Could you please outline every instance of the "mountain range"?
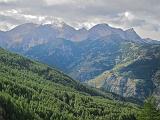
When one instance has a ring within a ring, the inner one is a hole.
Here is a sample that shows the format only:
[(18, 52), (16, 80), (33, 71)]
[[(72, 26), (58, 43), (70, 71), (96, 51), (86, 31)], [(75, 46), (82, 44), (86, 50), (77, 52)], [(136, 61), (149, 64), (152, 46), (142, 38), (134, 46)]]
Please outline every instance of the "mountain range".
[(98, 24), (87, 30), (88, 29), (83, 28), (78, 30), (64, 23), (58, 24), (46, 24), (42, 25), (30, 23), (27, 23), (16, 27), (11, 30), (5, 32), (3, 31), (0, 32), (0, 46), (9, 50), (15, 52), (57, 68), (61, 70), (73, 78), (79, 81), (105, 91), (110, 91), (125, 97), (134, 97), (143, 100), (152, 94), (158, 97), (159, 95), (159, 83), (156, 76), (159, 76), (160, 66), (160, 42), (148, 38), (146, 39), (141, 38), (135, 31), (133, 28), (125, 30), (118, 28), (114, 28), (106, 24)]

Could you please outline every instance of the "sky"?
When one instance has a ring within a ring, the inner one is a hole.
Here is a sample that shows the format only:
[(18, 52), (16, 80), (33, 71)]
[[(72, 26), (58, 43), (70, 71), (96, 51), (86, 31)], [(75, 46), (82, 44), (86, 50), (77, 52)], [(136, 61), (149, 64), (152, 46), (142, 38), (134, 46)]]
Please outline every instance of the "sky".
[(64, 22), (76, 28), (84, 27), (89, 28), (95, 25), (95, 24), (106, 23), (113, 27), (125, 29), (134, 28), (139, 35), (144, 38), (150, 38), (160, 40), (160, 0), (0, 0), (0, 30), (8, 30), (18, 25), (31, 22), (40, 24), (60, 22)]

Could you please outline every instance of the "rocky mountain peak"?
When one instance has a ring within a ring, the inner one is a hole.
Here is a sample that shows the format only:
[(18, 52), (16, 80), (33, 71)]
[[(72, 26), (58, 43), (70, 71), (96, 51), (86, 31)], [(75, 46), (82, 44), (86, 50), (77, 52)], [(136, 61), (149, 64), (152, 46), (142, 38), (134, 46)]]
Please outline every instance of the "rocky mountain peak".
[(126, 37), (132, 40), (134, 39), (138, 40), (136, 39), (141, 39), (141, 38), (136, 32), (134, 29), (135, 28), (131, 28), (129, 29), (128, 29), (125, 31)]
[(108, 24), (104, 23), (100, 24), (98, 24), (89, 29), (90, 31), (94, 29), (103, 30), (110, 29), (111, 28)]

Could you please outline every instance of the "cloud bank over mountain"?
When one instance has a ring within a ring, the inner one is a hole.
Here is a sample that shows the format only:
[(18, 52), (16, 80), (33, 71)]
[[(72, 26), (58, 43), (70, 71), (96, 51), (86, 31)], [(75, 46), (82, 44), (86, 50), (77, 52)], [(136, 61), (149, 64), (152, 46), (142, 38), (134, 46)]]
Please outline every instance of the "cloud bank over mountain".
[(40, 23), (49, 23), (63, 21), (76, 28), (85, 27), (89, 28), (98, 23), (107, 23), (112, 26), (116, 27), (120, 27), (124, 29), (133, 27), (141, 36), (146, 37), (150, 37), (153, 39), (160, 39), (160, 13), (159, 15), (160, 7), (160, 0), (147, 0), (149, 1), (144, 0), (138, 1), (140, 0), (125, 0), (121, 1), (117, 0), (76, 0), (39, 0), (0, 0), (0, 30), (6, 30), (10, 29), (15, 26), (20, 24), (29, 22)]

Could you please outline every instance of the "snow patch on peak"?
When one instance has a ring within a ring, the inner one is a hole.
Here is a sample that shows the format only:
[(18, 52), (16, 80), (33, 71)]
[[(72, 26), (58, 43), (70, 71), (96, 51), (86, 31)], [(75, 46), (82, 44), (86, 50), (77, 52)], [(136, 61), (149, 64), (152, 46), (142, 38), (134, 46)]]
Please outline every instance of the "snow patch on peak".
[(64, 24), (65, 25), (64, 21), (60, 20), (62, 19), (56, 18), (51, 18), (51, 20), (49, 20), (42, 24), (43, 25), (49, 25), (54, 28), (63, 28)]

